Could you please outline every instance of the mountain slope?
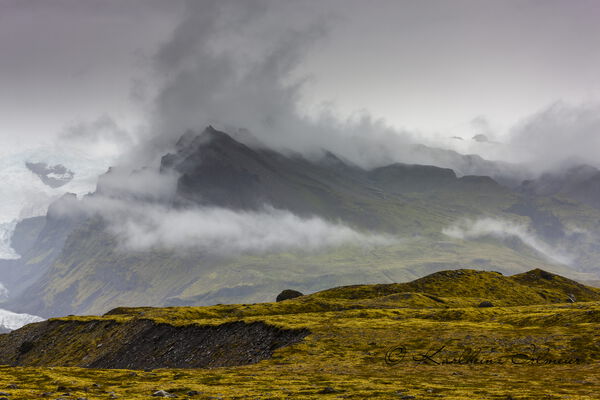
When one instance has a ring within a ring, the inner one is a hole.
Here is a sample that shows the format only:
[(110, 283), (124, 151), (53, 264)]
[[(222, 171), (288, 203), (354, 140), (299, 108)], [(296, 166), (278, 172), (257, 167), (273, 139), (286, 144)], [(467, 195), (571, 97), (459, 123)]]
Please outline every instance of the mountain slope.
[[(101, 313), (120, 305), (194, 305), (268, 300), (272, 294), (286, 287), (312, 292), (333, 286), (360, 283), (402, 282), (447, 268), (478, 268), (513, 273), (539, 268), (583, 279), (594, 279), (594, 274), (579, 274), (579, 271), (594, 271), (594, 260), (600, 253), (594, 234), (600, 231), (600, 211), (573, 201), (517, 193), (488, 177), (470, 176), (457, 177), (451, 170), (429, 166), (392, 165), (371, 170), (365, 170), (347, 163), (328, 152), (319, 161), (244, 144), (210, 127), (201, 134), (187, 133), (178, 141), (174, 153), (163, 156), (159, 178), (176, 175), (173, 195), (160, 199), (137, 197), (139, 204), (158, 202), (173, 210), (188, 210), (197, 207), (226, 207), (235, 212), (260, 211), (265, 205), (289, 211), (302, 217), (317, 216), (331, 223), (341, 222), (358, 231), (376, 231), (393, 235), (394, 241), (387, 245), (344, 245), (312, 252), (297, 250), (272, 251), (261, 254), (243, 253), (219, 254), (192, 248), (183, 251), (155, 248), (148, 250), (125, 251), (100, 214), (74, 221), (59, 234), (51, 235), (57, 241), (53, 244), (41, 235), (31, 246), (31, 253), (13, 265), (19, 266), (38, 259), (51, 249), (47, 264), (35, 266), (35, 281), (28, 281), (27, 293), (8, 299), (7, 308), (47, 317), (77, 313)], [(483, 232), (474, 237), (449, 237), (442, 232), (457, 222), (482, 217), (495, 218), (518, 225), (531, 224), (537, 232)], [(111, 184), (120, 177), (114, 169), (99, 180), (97, 192), (88, 199), (131, 199), (121, 184)], [(577, 256), (571, 265), (561, 264), (544, 253), (545, 246), (535, 246), (540, 241), (546, 241), (557, 251), (573, 251)], [(574, 226), (594, 233), (586, 236), (571, 234)], [(131, 175), (135, 180), (141, 173)]]
[[(427, 318), (422, 310), (445, 310), (463, 308), (462, 320), (478, 320), (480, 314), (468, 312), (468, 308), (478, 307), (482, 298), (494, 301), (489, 306), (513, 307), (575, 302), (569, 297), (575, 292), (583, 302), (600, 302), (600, 289), (585, 286), (566, 278), (537, 269), (522, 274), (507, 276), (494, 272), (467, 270), (441, 271), (404, 284), (375, 285), (359, 285), (334, 288), (282, 302), (245, 305), (220, 305), (209, 307), (142, 308), (122, 307), (113, 310), (102, 317), (72, 317), (31, 324), (8, 335), (0, 336), (0, 363), (15, 365), (54, 366), (77, 366), (97, 368), (131, 368), (135, 369), (172, 367), (189, 368), (242, 365), (270, 358), (274, 349), (297, 343), (311, 333), (308, 329), (296, 328), (282, 329), (266, 323), (281, 318), (294, 325), (334, 312), (344, 313), (353, 310), (365, 310), (371, 312), (410, 308), (413, 318)], [(92, 343), (102, 343), (93, 349), (89, 350)], [(444, 315), (443, 311), (434, 311), (434, 314)]]

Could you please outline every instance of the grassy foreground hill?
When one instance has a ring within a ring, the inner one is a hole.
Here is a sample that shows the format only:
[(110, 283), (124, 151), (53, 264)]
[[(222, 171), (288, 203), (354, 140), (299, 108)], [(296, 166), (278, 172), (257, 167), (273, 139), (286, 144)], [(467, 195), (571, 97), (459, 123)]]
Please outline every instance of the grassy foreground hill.
[[(122, 399), (151, 399), (153, 393), (192, 399), (276, 399), (369, 398), (398, 399), (596, 399), (600, 382), (600, 290), (539, 270), (507, 277), (495, 272), (458, 270), (439, 272), (406, 284), (344, 286), (276, 303), (217, 305), (208, 307), (118, 308), (102, 316), (72, 316), (29, 325), (13, 333), (0, 336), (0, 364), (0, 390), (12, 399), (53, 398)], [(130, 369), (111, 369), (128, 363)]]

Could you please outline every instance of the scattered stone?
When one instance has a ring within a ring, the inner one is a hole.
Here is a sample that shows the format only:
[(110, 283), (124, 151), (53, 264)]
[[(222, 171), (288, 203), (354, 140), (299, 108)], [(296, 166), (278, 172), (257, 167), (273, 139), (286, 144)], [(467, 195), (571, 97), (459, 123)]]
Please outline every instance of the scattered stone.
[(333, 389), (335, 388), (330, 387), (326, 387), (317, 393), (322, 394), (330, 394), (337, 393), (340, 391)]
[(75, 400), (87, 400), (89, 399), (82, 397), (80, 397)]
[(283, 290), (278, 296), (277, 295), (276, 302), (278, 302), (298, 297), (303, 296), (303, 293), (302, 293), (298, 291), (289, 289), (285, 289), (287, 290)]
[(0, 396), (9, 396), (12, 394), (4, 392), (0, 392)]
[(7, 397), (0, 397), (0, 400), (9, 400), (9, 398)]
[(489, 301), (485, 300), (487, 301), (483, 301), (477, 306), (481, 308), (488, 307), (493, 307), (493, 303)]
[(400, 399), (405, 400), (417, 399), (415, 398), (417, 397), (410, 395), (405, 395), (401, 397), (400, 398)]
[(19, 385), (15, 384), (11, 384), (7, 385), (7, 388), (10, 389), (18, 389), (20, 388)]
[(172, 394), (163, 390), (158, 390), (151, 395), (154, 397), (174, 397)]
[(201, 394), (201, 392), (194, 390), (190, 390), (192, 391), (188, 391), (187, 394), (189, 396), (195, 396)]

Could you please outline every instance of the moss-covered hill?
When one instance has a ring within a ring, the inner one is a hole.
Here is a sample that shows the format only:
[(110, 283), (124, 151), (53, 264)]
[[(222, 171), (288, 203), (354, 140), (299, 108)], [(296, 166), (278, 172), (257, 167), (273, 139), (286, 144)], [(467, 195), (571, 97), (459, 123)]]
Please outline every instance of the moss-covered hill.
[[(600, 382), (600, 291), (540, 270), (508, 277), (492, 272), (459, 270), (440, 272), (406, 284), (352, 286), (337, 288), (276, 303), (159, 308), (118, 308), (103, 316), (72, 316), (30, 325), (10, 334), (0, 336), (0, 361), (11, 366), (0, 367), (0, 390), (15, 399), (49, 398), (144, 399), (161, 389), (179, 398), (202, 399), (268, 399), (376, 398), (389, 399), (595, 399)], [(74, 366), (122, 367), (125, 359), (137, 370), (80, 368)], [(482, 300), (489, 300), (494, 307), (478, 307)], [(174, 360), (187, 369), (158, 367), (175, 366)], [(193, 365), (213, 368), (189, 369)], [(576, 302), (565, 302), (571, 296)]]

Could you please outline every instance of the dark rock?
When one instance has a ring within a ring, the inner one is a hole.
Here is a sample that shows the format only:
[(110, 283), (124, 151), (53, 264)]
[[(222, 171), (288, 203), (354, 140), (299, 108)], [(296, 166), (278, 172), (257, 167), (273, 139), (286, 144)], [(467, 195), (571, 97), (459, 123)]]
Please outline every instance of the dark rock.
[(492, 307), (494, 306), (491, 302), (486, 300), (487, 301), (483, 301), (477, 306), (481, 308), (488, 307)]
[(284, 290), (277, 296), (276, 301), (279, 302), (285, 300), (292, 299), (298, 297), (303, 296), (303, 293), (300, 292), (295, 290), (287, 289), (285, 290)]
[(337, 393), (340, 391), (333, 389), (335, 388), (330, 387), (326, 387), (324, 388), (317, 393), (322, 394), (332, 394)]
[(11, 384), (7, 385), (7, 388), (10, 389), (18, 389), (20, 388), (19, 385), (15, 384)]
[(36, 163), (26, 162), (26, 167), (32, 172), (39, 177), (42, 182), (48, 186), (54, 188), (60, 187), (70, 182), (74, 178), (74, 173), (61, 164), (59, 164), (52, 166), (42, 162)]

